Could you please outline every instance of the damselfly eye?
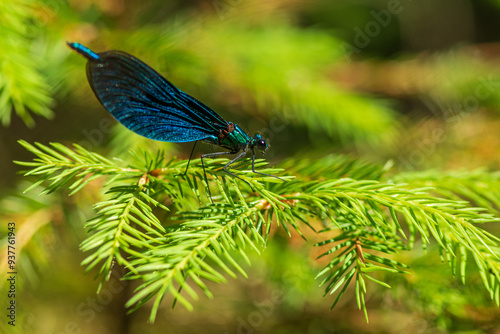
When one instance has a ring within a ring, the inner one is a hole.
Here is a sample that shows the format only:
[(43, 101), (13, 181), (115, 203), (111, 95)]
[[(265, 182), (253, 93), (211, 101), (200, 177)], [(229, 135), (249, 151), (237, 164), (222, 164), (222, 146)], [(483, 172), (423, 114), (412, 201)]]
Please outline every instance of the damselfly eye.
[(268, 146), (266, 141), (263, 139), (261, 139), (257, 141), (256, 145), (258, 149), (262, 151), (266, 150)]

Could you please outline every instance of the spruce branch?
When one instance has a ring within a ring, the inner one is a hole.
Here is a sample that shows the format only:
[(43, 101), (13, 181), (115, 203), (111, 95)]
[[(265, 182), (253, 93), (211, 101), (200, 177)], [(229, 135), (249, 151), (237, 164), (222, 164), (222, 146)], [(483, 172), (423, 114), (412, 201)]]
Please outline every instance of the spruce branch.
[(226, 281), (223, 273), (235, 278), (236, 274), (234, 269), (247, 278), (246, 272), (234, 257), (234, 254), (240, 255), (246, 262), (250, 263), (244, 249), (250, 247), (258, 252), (264, 244), (264, 240), (257, 230), (254, 224), (254, 218), (257, 212), (262, 209), (263, 202), (255, 202), (248, 205), (235, 206), (219, 204), (213, 206), (200, 208), (197, 212), (185, 212), (179, 218), (190, 219), (178, 228), (168, 233), (163, 244), (139, 256), (133, 263), (139, 275), (130, 274), (129, 279), (142, 279), (146, 282), (138, 288), (135, 295), (126, 303), (128, 307), (138, 308), (154, 297), (153, 307), (151, 312), (150, 321), (154, 321), (161, 301), (166, 293), (170, 293), (186, 307), (192, 309), (191, 303), (179, 293), (179, 288), (185, 290), (192, 298), (197, 299), (197, 294), (188, 283), (189, 279), (204, 292), (210, 299), (212, 295), (203, 280), (221, 283)]
[(33, 168), (24, 175), (35, 175), (41, 178), (24, 192), (28, 191), (45, 182), (49, 184), (42, 193), (50, 193), (60, 189), (69, 182), (76, 179), (68, 188), (74, 194), (92, 181), (97, 179), (105, 175), (111, 175), (115, 178), (128, 176), (137, 178), (143, 172), (126, 167), (124, 168), (119, 166), (98, 154), (91, 152), (76, 144), (74, 151), (59, 143), (51, 143), (50, 147), (40, 143), (31, 144), (20, 139), (19, 143), (29, 151), (39, 157), (32, 162), (15, 161), (16, 164)]
[(50, 5), (40, 1), (28, 2), (0, 3), (1, 18), (0, 23), (0, 49), (9, 51), (0, 53), (0, 66), (1, 70), (0, 85), (0, 123), (5, 126), (9, 125), (14, 112), (20, 117), (27, 126), (32, 127), (35, 123), (31, 114), (40, 115), (49, 119), (54, 115), (50, 108), (53, 104), (52, 89), (47, 79), (42, 73), (40, 64), (43, 60), (41, 55), (33, 51), (31, 44), (36, 33), (40, 32), (42, 17), (39, 13), (49, 9)]
[(134, 266), (130, 264), (129, 257), (137, 254), (153, 247), (156, 237), (162, 238), (165, 230), (152, 211), (152, 206), (159, 206), (168, 211), (168, 209), (146, 194), (140, 186), (123, 186), (110, 189), (109, 193), (114, 194), (112, 199), (95, 205), (97, 216), (90, 220), (86, 226), (91, 234), (81, 245), (81, 250), (85, 252), (94, 252), (81, 263), (89, 270), (103, 262), (99, 271), (102, 278), (98, 291), (102, 287), (102, 283), (109, 277), (113, 264), (123, 265), (132, 272), (136, 272)]
[[(492, 293), (497, 288), (500, 266), (499, 255), (496, 248), (500, 239), (481, 229), (476, 225), (488, 222), (494, 222), (500, 220), (486, 213), (481, 213), (481, 209), (467, 207), (467, 202), (434, 198), (422, 189), (409, 191), (396, 185), (384, 184), (373, 181), (338, 180), (316, 185), (308, 193), (323, 199), (337, 202), (340, 210), (331, 207), (335, 215), (348, 217), (349, 222), (378, 232), (378, 236), (384, 239), (395, 238), (395, 233), (399, 232), (402, 236), (406, 236), (402, 228), (402, 215), (410, 231), (409, 248), (413, 247), (413, 241), (418, 231), (424, 244), (430, 243), (430, 238), (434, 237), (443, 252), (447, 255), (451, 262), (452, 268), (457, 268), (457, 258), (456, 249), (460, 250), (460, 254), (472, 253), (485, 287)], [(465, 263), (466, 257), (461, 257), (460, 275), (463, 281), (465, 276)], [(390, 216), (383, 212), (384, 207), (390, 212)], [(496, 283), (490, 287), (492, 281)]]
[(384, 166), (364, 161), (356, 157), (336, 154), (332, 154), (313, 159), (306, 157), (299, 159), (301, 160), (289, 159), (283, 163), (283, 168), (288, 171), (296, 174), (306, 176), (307, 180), (311, 180), (325, 178), (333, 179), (340, 178), (349, 178), (359, 180), (381, 180), (384, 175), (392, 166), (392, 161), (388, 161)]
[(409, 187), (432, 187), (434, 192), (443, 197), (459, 200), (466, 200), (479, 206), (487, 209), (496, 214), (500, 213), (500, 172), (488, 172), (484, 170), (469, 171), (456, 172), (458, 171), (446, 172), (432, 170), (430, 171), (406, 172), (395, 175), (393, 179), (395, 183), (407, 183)]
[[(211, 298), (207, 281), (225, 283), (225, 274), (236, 278), (236, 271), (246, 276), (242, 262), (248, 262), (247, 249), (262, 250), (269, 241), (271, 224), (279, 226), (289, 235), (294, 231), (303, 237), (304, 228), (309, 228), (317, 234), (316, 246), (324, 248), (322, 256), (330, 260), (319, 274), (327, 294), (336, 294), (332, 307), (336, 305), (353, 280), (358, 305), (367, 315), (365, 297), (368, 280), (385, 287), (390, 286), (378, 277), (375, 272), (406, 273), (407, 264), (396, 261), (393, 255), (412, 250), (418, 237), (424, 247), (432, 243), (438, 245), (443, 260), (450, 264), (453, 274), (458, 273), (464, 282), (467, 259), (471, 254), (485, 287), (498, 304), (500, 274), (499, 245), (500, 239), (483, 229), (482, 224), (500, 220), (483, 209), (470, 206), (469, 202), (435, 195), (434, 189), (382, 181), (387, 167), (378, 167), (349, 158), (330, 158), (331, 168), (321, 168), (322, 164), (295, 165), (298, 177), (284, 176), (289, 182), (253, 173), (249, 168), (250, 160), (242, 160), (232, 165), (232, 171), (251, 185), (229, 176), (221, 169), (228, 159), (213, 159), (205, 163), (209, 184), (205, 180), (199, 159), (191, 161), (188, 171), (183, 174), (188, 161), (165, 160), (161, 152), (145, 152), (134, 154), (135, 162), (111, 161), (75, 145), (74, 151), (59, 144), (44, 145), (20, 143), (37, 156), (34, 162), (19, 163), (32, 168), (26, 175), (36, 175), (41, 178), (36, 184), (46, 183), (46, 192), (58, 190), (68, 184), (73, 193), (92, 180), (102, 177), (109, 179), (105, 185), (108, 198), (96, 205), (97, 214), (87, 225), (91, 234), (82, 244), (82, 250), (92, 252), (83, 263), (90, 269), (100, 264), (99, 275), (105, 280), (115, 262), (128, 268), (127, 279), (144, 281), (126, 305), (134, 310), (153, 300), (150, 321), (154, 321), (161, 302), (167, 294), (191, 310), (191, 299), (197, 299), (196, 287)], [(205, 206), (199, 203), (208, 203), (205, 189), (209, 186), (218, 190), (214, 205)], [(266, 161), (258, 160), (255, 167), (266, 173), (279, 173), (278, 169), (265, 168)], [(177, 209), (176, 215), (161, 219), (171, 206)], [(361, 179), (339, 178), (344, 175), (357, 176)]]

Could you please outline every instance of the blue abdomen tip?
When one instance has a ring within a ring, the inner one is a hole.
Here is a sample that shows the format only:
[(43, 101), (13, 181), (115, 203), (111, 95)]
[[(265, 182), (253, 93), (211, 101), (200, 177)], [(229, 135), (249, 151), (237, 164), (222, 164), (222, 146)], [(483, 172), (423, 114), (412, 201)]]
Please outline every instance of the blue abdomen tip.
[(70, 42), (66, 42), (68, 46), (86, 58), (90, 60), (95, 60), (99, 59), (99, 55), (88, 48), (79, 43)]

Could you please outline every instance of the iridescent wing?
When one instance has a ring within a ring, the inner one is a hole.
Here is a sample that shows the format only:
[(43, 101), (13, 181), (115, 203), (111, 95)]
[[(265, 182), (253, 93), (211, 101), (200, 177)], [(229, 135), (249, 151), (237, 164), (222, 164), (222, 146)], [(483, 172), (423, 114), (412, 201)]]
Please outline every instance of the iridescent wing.
[(109, 51), (97, 54), (77, 43), (68, 43), (68, 45), (89, 59), (87, 66), (87, 77), (95, 94), (103, 106), (121, 123), (129, 129), (141, 135), (151, 139), (170, 142), (188, 142), (217, 137), (220, 131), (228, 128), (228, 123), (219, 115), (207, 106), (180, 90), (143, 62), (129, 54), (118, 51)]

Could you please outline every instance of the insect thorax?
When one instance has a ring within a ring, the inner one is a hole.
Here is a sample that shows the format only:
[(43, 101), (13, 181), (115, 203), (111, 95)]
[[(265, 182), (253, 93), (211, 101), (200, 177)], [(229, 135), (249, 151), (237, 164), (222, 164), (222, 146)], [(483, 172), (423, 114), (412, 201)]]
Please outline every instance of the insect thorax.
[(220, 130), (217, 140), (217, 145), (218, 145), (231, 151), (236, 152), (248, 145), (250, 141), (250, 137), (237, 125), (228, 121), (228, 125), (227, 129)]

